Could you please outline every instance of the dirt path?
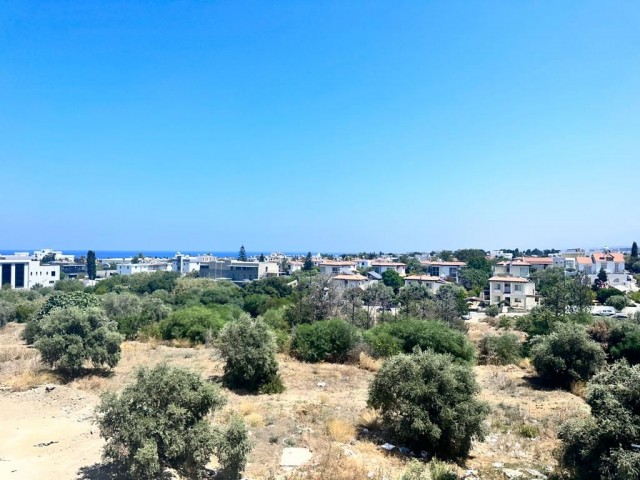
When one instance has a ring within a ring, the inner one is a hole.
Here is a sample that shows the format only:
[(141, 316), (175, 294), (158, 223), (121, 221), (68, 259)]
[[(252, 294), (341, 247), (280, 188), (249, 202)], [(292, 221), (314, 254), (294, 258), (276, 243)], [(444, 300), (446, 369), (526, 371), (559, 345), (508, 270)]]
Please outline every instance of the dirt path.
[(0, 479), (70, 479), (77, 478), (80, 467), (94, 464), (100, 460), (102, 442), (95, 427), (91, 421), (91, 415), (98, 400), (96, 395), (59, 385), (50, 385), (55, 388), (47, 393), (46, 385), (23, 392), (10, 393), (6, 391), (0, 392), (0, 424), (2, 428), (0, 435)]

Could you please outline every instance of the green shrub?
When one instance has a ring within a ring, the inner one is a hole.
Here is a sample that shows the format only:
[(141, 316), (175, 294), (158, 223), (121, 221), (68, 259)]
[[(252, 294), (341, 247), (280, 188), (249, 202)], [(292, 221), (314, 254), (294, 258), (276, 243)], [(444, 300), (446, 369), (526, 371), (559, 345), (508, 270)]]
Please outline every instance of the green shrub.
[(380, 329), (376, 330), (375, 328), (364, 332), (363, 336), (366, 343), (375, 357), (389, 357), (403, 352), (401, 341), (387, 332)]
[(39, 351), (43, 361), (71, 375), (75, 375), (83, 368), (84, 362), (89, 360), (95, 368), (107, 365), (112, 368), (120, 361), (120, 345), (122, 338), (117, 332), (117, 327), (115, 323), (108, 320), (103, 311), (97, 308), (82, 310), (76, 307), (69, 308), (56, 308), (39, 322), (39, 329), (35, 338), (35, 346)]
[(199, 306), (193, 306), (174, 311), (169, 317), (161, 322), (160, 329), (163, 338), (167, 340), (178, 339), (187, 339), (194, 343), (205, 343), (216, 338), (219, 332), (226, 322), (230, 321), (238, 317), (242, 313), (237, 306), (219, 305), (210, 308)]
[(0, 328), (4, 327), (7, 323), (16, 320), (17, 314), (16, 308), (14, 305), (3, 300), (0, 300)]
[(514, 324), (515, 323), (513, 318), (505, 315), (503, 315), (499, 317), (497, 327), (501, 329), (509, 329), (513, 328)]
[(501, 335), (486, 334), (483, 338), (480, 345), (480, 356), (484, 364), (500, 365), (515, 364), (520, 360), (521, 345), (517, 335), (510, 333), (505, 333)]
[(601, 288), (596, 291), (596, 298), (598, 302), (602, 304), (606, 304), (606, 302), (610, 297), (615, 296), (620, 296), (621, 292), (618, 289), (611, 287), (607, 288)]
[(289, 333), (291, 328), (285, 318), (285, 313), (286, 307), (281, 307), (277, 308), (272, 308), (263, 313), (260, 318), (272, 329), (276, 336), (277, 351), (283, 353), (288, 353), (290, 349), (291, 337)]
[(629, 366), (625, 361), (614, 364), (592, 378), (587, 387), (586, 400), (591, 408), (591, 417), (573, 419), (564, 424), (559, 431), (559, 437), (562, 441), (559, 457), (559, 474), (566, 478), (581, 479), (632, 480), (640, 478), (640, 453), (632, 447), (638, 440), (640, 429), (640, 366)]
[[(131, 477), (146, 479), (157, 478), (164, 468), (174, 468), (190, 478), (195, 478), (202, 472), (212, 453), (228, 448), (246, 452), (246, 448), (239, 449), (239, 445), (225, 445), (230, 439), (239, 439), (236, 419), (230, 429), (231, 433), (215, 431), (205, 417), (221, 408), (226, 401), (215, 385), (203, 381), (198, 375), (182, 369), (160, 365), (151, 369), (143, 368), (137, 371), (135, 383), (126, 386), (120, 395), (109, 393), (105, 394), (97, 410), (97, 419), (101, 436), (105, 438), (104, 457), (125, 467)], [(235, 458), (235, 465), (243, 465), (242, 459)]]
[(238, 415), (233, 415), (229, 421), (228, 428), (224, 431), (222, 439), (218, 444), (216, 448), (216, 455), (224, 473), (224, 478), (228, 480), (240, 480), (246, 464), (248, 455), (251, 450), (252, 445), (249, 439), (249, 433), (242, 419)]
[(620, 311), (626, 307), (628, 302), (627, 303), (627, 298), (623, 295), (615, 295), (611, 296), (606, 300), (605, 305), (614, 307), (617, 311)]
[(558, 325), (556, 330), (549, 335), (538, 338), (532, 348), (532, 363), (541, 379), (547, 383), (562, 386), (566, 388), (574, 381), (586, 381), (598, 371), (605, 364), (605, 354), (600, 345), (590, 339), (584, 327), (571, 323)]
[(85, 286), (81, 280), (69, 278), (65, 278), (60, 280), (55, 283), (54, 289), (55, 291), (70, 292), (81, 292), (85, 290)]
[(294, 328), (291, 344), (291, 353), (294, 357), (306, 362), (319, 362), (323, 361), (336, 362), (342, 362), (347, 361), (349, 353), (359, 342), (361, 337), (357, 329), (350, 324), (340, 319), (333, 319), (324, 321), (319, 321), (312, 324), (301, 324)]
[(227, 323), (222, 329), (219, 336), (219, 347), (223, 357), (226, 361), (224, 369), (224, 381), (229, 387), (245, 389), (252, 392), (271, 393), (281, 393), (284, 389), (278, 370), (278, 363), (276, 359), (276, 342), (275, 335), (261, 319), (251, 319), (247, 314), (243, 314), (239, 319)]
[(411, 353), (416, 346), (424, 350), (431, 349), (437, 353), (449, 353), (455, 358), (467, 362), (473, 362), (475, 354), (474, 348), (464, 333), (452, 328), (440, 321), (407, 319), (378, 325), (365, 333), (365, 339), (376, 356), (383, 356), (392, 355), (400, 352)]
[(493, 318), (498, 316), (499, 312), (499, 307), (496, 305), (490, 305), (489, 307), (485, 308), (484, 313), (488, 316)]
[[(626, 320), (606, 320), (602, 322), (607, 326), (606, 334), (602, 335), (601, 341), (610, 360), (614, 361), (624, 359), (633, 365), (640, 363), (640, 325), (632, 321)], [(592, 329), (590, 332), (592, 338), (596, 338), (596, 332)]]
[(462, 459), (468, 454), (473, 438), (482, 439), (484, 434), (483, 422), (490, 409), (476, 398), (479, 389), (470, 366), (454, 362), (451, 356), (428, 351), (409, 355), (401, 354), (386, 360), (370, 385), (368, 402), (371, 407), (380, 410), (383, 426), (398, 443), (417, 450), (425, 450), (441, 458)]
[(28, 322), (22, 334), (22, 338), (29, 344), (33, 344), (40, 330), (40, 325), (41, 319), (57, 309), (63, 309), (76, 307), (80, 309), (87, 309), (101, 306), (99, 298), (93, 294), (82, 292), (55, 292), (49, 296), (35, 317)]

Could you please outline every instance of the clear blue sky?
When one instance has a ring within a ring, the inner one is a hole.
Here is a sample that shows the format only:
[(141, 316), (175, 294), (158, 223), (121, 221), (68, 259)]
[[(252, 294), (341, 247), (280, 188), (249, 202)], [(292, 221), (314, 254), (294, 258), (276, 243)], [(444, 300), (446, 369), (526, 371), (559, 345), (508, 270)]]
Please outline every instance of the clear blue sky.
[(0, 14), (0, 248), (51, 246), (57, 248), (235, 250), (242, 242), (250, 250), (424, 250), (465, 247), (561, 247), (629, 244), (640, 237), (638, 202), (640, 146), (640, 1), (438, 1), (201, 1), (126, 1), (2, 1)]

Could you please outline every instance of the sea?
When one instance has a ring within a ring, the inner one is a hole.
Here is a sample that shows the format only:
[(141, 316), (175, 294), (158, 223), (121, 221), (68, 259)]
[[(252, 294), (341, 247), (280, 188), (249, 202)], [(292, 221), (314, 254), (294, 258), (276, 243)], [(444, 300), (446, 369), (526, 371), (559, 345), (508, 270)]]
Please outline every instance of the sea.
[[(156, 251), (134, 250), (94, 250), (98, 259), (115, 258), (130, 258), (142, 253), (145, 257), (154, 258), (173, 258), (178, 252), (183, 255), (194, 256), (208, 254), (220, 258), (237, 258), (240, 251), (213, 251), (201, 250), (197, 251), (193, 250), (168, 250)], [(86, 256), (88, 250), (78, 250), (52, 249), (62, 251), (63, 254), (72, 255), (76, 257)], [(12, 255), (18, 252), (26, 252), (33, 253), (34, 249), (0, 249), (0, 255)], [(246, 251), (248, 257), (258, 256), (261, 254), (269, 255), (270, 251), (267, 250), (263, 251)], [(308, 252), (280, 252), (288, 256), (306, 255)]]

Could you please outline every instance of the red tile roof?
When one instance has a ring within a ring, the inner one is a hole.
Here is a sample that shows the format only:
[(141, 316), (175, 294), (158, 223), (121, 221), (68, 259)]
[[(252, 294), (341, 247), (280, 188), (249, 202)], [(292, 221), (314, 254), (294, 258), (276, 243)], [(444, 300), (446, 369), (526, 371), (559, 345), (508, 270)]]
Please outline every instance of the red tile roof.
[(506, 282), (525, 283), (529, 283), (529, 280), (521, 277), (496, 276), (489, 278), (490, 283), (491, 282)]

